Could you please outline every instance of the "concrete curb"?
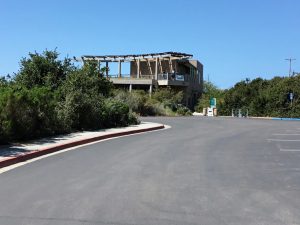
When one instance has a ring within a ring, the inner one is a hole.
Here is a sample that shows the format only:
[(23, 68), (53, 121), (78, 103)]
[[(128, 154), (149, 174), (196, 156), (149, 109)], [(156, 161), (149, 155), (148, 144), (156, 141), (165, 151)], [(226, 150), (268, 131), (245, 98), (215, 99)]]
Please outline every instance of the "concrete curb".
[(239, 117), (225, 116), (219, 116), (217, 117), (224, 118), (230, 118), (245, 119), (257, 119), (270, 120), (273, 118), (271, 117)]
[(300, 118), (280, 118), (274, 117), (276, 118), (272, 118), (272, 120), (278, 120), (291, 121), (300, 121)]
[(300, 118), (287, 118), (273, 117), (247, 117), (250, 119), (257, 119), (272, 120), (276, 120), (291, 121), (300, 121)]
[(91, 138), (84, 139), (62, 144), (55, 145), (50, 147), (45, 147), (38, 150), (32, 151), (22, 155), (17, 156), (7, 159), (0, 161), (0, 168), (6, 167), (11, 165), (29, 160), (38, 157), (55, 152), (68, 148), (90, 143), (101, 140), (103, 140), (115, 137), (119, 137), (132, 134), (136, 134), (151, 131), (162, 129), (166, 127), (163, 125), (153, 127), (136, 130), (126, 131), (109, 134), (99, 136)]
[[(291, 121), (300, 121), (300, 118), (288, 118), (272, 117), (247, 117), (244, 119), (253, 119), (268, 120), (276, 120)], [(217, 117), (226, 118), (238, 118), (240, 117), (224, 116), (219, 116)]]
[(267, 120), (271, 120), (274, 118), (270, 117), (247, 117), (250, 119), (258, 119)]

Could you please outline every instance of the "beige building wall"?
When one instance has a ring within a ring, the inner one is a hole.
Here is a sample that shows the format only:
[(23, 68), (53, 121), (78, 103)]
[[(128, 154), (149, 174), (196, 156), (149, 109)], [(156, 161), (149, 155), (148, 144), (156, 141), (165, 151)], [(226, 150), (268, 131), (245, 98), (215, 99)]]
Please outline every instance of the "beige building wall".
[[(179, 74), (187, 75), (186, 76), (187, 81), (189, 86), (176, 86), (170, 85), (170, 87), (178, 90), (182, 90), (184, 93), (184, 101), (185, 105), (189, 107), (190, 109), (194, 109), (194, 107), (197, 103), (198, 99), (201, 95), (203, 91), (203, 65), (199, 61), (195, 60), (188, 60), (184, 61), (176, 60), (158, 60), (158, 74), (171, 73), (175, 71)], [(140, 61), (140, 69), (139, 74), (140, 72), (140, 79), (144, 76), (151, 75), (155, 76), (155, 64), (156, 64), (154, 60), (148, 61)], [(137, 66), (138, 60), (130, 62), (130, 74), (132, 78), (137, 78)], [(156, 87), (159, 87), (158, 82)]]

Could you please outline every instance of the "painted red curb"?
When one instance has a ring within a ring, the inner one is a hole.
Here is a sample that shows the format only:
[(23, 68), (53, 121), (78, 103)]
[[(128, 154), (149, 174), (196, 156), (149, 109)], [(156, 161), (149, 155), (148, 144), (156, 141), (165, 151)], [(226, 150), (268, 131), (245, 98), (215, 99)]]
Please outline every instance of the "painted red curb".
[(85, 139), (67, 143), (63, 144), (60, 144), (46, 148), (42, 148), (38, 150), (34, 151), (21, 155), (0, 161), (0, 168), (6, 167), (11, 165), (29, 160), (38, 157), (55, 152), (68, 148), (93, 142), (110, 138), (123, 136), (127, 135), (140, 133), (144, 132), (157, 130), (166, 128), (164, 126), (164, 125), (154, 127), (141, 129), (139, 130), (126, 131), (117, 133), (103, 135), (101, 136), (90, 138)]

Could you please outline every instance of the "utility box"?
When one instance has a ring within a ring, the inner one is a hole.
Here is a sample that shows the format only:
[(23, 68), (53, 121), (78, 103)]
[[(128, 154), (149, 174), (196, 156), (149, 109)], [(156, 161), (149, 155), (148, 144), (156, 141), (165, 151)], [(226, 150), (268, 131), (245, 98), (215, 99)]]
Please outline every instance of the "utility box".
[(212, 117), (214, 116), (214, 112), (213, 108), (207, 108), (207, 116)]

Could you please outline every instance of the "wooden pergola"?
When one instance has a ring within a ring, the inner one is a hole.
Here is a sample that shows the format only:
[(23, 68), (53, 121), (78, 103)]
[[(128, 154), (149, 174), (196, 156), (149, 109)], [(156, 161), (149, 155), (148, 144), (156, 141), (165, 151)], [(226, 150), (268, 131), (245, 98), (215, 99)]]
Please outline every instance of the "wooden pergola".
[[(93, 61), (98, 63), (99, 64), (99, 68), (101, 67), (101, 63), (105, 63), (105, 67), (108, 68), (108, 64), (113, 62), (119, 64), (118, 68), (119, 72), (118, 73), (118, 77), (122, 76), (121, 70), (123, 61), (124, 62), (136, 62), (137, 64), (137, 78), (139, 78), (140, 64), (141, 61), (146, 61), (150, 66), (150, 62), (156, 61), (155, 62), (155, 72), (154, 70), (155, 79), (157, 80), (158, 75), (158, 71), (159, 61), (170, 60), (168, 61), (175, 60), (187, 60), (193, 57), (193, 55), (184, 53), (176, 52), (164, 52), (160, 53), (139, 54), (129, 55), (84, 55), (78, 58), (74, 57), (74, 60), (84, 62), (89, 61)], [(106, 72), (106, 76), (108, 76), (108, 69)]]
[(165, 52), (161, 53), (153, 53), (145, 54), (125, 55), (105, 55), (101, 56), (95, 55), (84, 55), (79, 58), (73, 58), (77, 61), (91, 61), (110, 62), (129, 62), (139, 60), (141, 61), (154, 60), (157, 58), (162, 59), (176, 58), (177, 59), (188, 59), (193, 57), (193, 55), (184, 53), (176, 52)]

